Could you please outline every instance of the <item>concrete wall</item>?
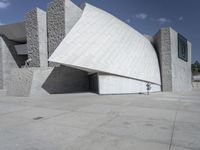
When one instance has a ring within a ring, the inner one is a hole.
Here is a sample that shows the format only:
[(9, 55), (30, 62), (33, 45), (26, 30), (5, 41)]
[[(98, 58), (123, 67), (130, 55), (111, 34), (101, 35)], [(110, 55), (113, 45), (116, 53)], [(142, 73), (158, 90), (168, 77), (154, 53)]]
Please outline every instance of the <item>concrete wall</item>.
[(180, 91), (184, 91), (191, 90), (192, 85), (191, 82), (191, 44), (192, 43), (188, 42), (188, 62), (183, 61), (182, 59), (178, 58), (178, 33), (172, 29), (170, 28), (162, 28), (154, 37), (154, 41), (157, 51), (159, 58), (160, 66), (161, 70), (162, 88), (163, 91), (170, 91), (168, 92), (174, 91), (172, 92)]
[(25, 61), (27, 58), (27, 56), (21, 56), (17, 55), (17, 53), (14, 45), (19, 44), (17, 43), (9, 40), (4, 36), (0, 36), (0, 89), (6, 89), (8, 82), (9, 79), (8, 78), (11, 71), (11, 70), (15, 68), (19, 68), (23, 66)]
[(47, 67), (48, 65), (48, 60), (47, 41), (47, 31), (46, 16), (46, 12), (38, 8), (35, 8), (35, 9), (31, 11), (26, 14), (26, 27), (27, 37), (27, 41), (28, 57), (32, 60), (30, 64), (30, 67)]
[[(81, 9), (74, 4), (69, 0), (54, 0), (53, 2), (49, 3), (47, 11), (47, 16), (48, 34), (48, 52), (49, 52), (48, 56), (50, 57), (51, 55), (63, 39), (67, 33), (68, 33), (78, 20), (80, 17), (82, 13)], [(54, 63), (50, 62), (49, 65), (49, 66), (53, 67), (54, 66), (59, 66), (59, 64)]]
[[(99, 89), (99, 94), (124, 94), (139, 93), (143, 93), (147, 92), (146, 82), (123, 77), (111, 75), (100, 74), (98, 75)], [(161, 91), (161, 86), (159, 85), (152, 84), (151, 86), (152, 88), (150, 92), (156, 92)]]
[(89, 80), (87, 72), (85, 72), (75, 69), (62, 66), (60, 67), (54, 67), (56, 68), (51, 67), (29, 68), (15, 69), (14, 68), (9, 77), (8, 95), (17, 96), (39, 96), (53, 94), (74, 93), (81, 92), (85, 92), (89, 91)]
[[(58, 94), (69, 93), (73, 93), (84, 92), (89, 91), (89, 81), (87, 72), (82, 71), (75, 69), (67, 67), (62, 66), (60, 67), (55, 67), (50, 74), (46, 79), (42, 86), (42, 88), (46, 91), (51, 94)], [(37, 82), (39, 78), (35, 78), (37, 79), (35, 81)], [(35, 76), (37, 74), (34, 74), (34, 78)]]
[(188, 62), (187, 62), (183, 60), (178, 57), (178, 33), (172, 29), (170, 27), (170, 34), (171, 44), (171, 48), (172, 66), (172, 83), (173, 91), (177, 92), (180, 91), (187, 91), (192, 89), (192, 77), (191, 66), (192, 62), (191, 60), (192, 56), (191, 55), (192, 47), (190, 42), (189, 41), (187, 42), (188, 48)]
[(10, 72), (9, 78), (7, 90), (7, 95), (12, 96), (29, 96), (32, 83), (34, 68), (19, 68), (17, 69), (12, 69), (11, 74)]
[(192, 83), (193, 87), (193, 89), (200, 89), (200, 82), (193, 81)]

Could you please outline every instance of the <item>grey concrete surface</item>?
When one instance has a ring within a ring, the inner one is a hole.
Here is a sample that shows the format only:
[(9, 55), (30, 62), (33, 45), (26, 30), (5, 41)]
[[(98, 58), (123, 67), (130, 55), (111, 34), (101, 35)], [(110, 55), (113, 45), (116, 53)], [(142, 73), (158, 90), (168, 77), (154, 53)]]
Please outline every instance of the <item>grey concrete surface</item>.
[(27, 58), (27, 56), (21, 55), (17, 55), (17, 53), (15, 47), (16, 44), (20, 44), (13, 41), (11, 41), (5, 36), (0, 36), (0, 89), (5, 89), (7, 88), (9, 75), (12, 69), (18, 68), (23, 66), (24, 64), (24, 62)]
[(31, 88), (33, 78), (34, 68), (20, 68), (16, 69), (12, 69), (8, 78), (7, 92), (7, 95), (14, 96), (29, 96)]
[(61, 67), (39, 67), (23, 68), (13, 69), (10, 74), (8, 78), (8, 80), (7, 95), (14, 96), (42, 96), (52, 94), (74, 93), (81, 92), (88, 92), (89, 90), (89, 80), (88, 73), (80, 70), (63, 66), (59, 66)]
[(161, 73), (162, 83), (162, 87), (163, 91), (168, 92), (166, 91), (170, 92), (187, 91), (192, 89), (191, 64), (191, 60), (192, 46), (190, 42), (189, 41), (187, 42), (188, 46), (188, 62), (187, 62), (183, 60), (178, 57), (178, 33), (174, 30), (171, 28), (163, 28), (154, 36), (154, 40), (160, 62)]
[(200, 150), (200, 142), (200, 93), (198, 89), (191, 92), (177, 93), (156, 93), (149, 95), (121, 95), (99, 96), (91, 93), (79, 94), (74, 94), (52, 95), (40, 97), (33, 97), (25, 98), (0, 96), (0, 150), (88, 150), (172, 150)]

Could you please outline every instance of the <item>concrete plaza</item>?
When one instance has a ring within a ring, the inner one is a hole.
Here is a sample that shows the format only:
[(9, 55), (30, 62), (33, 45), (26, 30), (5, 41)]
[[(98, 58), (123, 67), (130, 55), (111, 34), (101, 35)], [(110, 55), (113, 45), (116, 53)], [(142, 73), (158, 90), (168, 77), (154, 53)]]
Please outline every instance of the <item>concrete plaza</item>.
[(89, 93), (57, 95), (52, 95), (44, 97), (31, 97), (27, 98), (13, 97), (9, 97), (3, 96), (3, 92), (1, 92), (0, 101), (0, 150), (200, 150), (200, 91), (193, 91), (186, 93), (154, 93), (149, 96), (141, 94), (125, 95), (118, 95), (100, 96)]

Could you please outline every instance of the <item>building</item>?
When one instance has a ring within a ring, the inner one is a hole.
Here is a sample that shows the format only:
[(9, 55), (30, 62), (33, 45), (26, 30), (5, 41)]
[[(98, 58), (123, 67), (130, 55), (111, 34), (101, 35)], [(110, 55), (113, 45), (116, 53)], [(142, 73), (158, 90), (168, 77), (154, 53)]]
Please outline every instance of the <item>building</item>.
[(191, 64), (191, 43), (184, 37), (171, 28), (162, 28), (153, 36), (143, 35), (125, 23), (121, 21), (112, 15), (87, 3), (79, 7), (74, 4), (69, 0), (55, 0), (48, 5), (47, 12), (37, 8), (27, 13), (24, 22), (8, 25), (0, 26), (0, 88), (5, 90), (8, 95), (22, 96), (82, 92), (90, 91), (100, 94), (118, 94), (141, 93), (146, 92), (146, 88), (147, 82), (151, 84), (151, 92), (165, 91), (170, 92), (187, 91), (192, 89)]

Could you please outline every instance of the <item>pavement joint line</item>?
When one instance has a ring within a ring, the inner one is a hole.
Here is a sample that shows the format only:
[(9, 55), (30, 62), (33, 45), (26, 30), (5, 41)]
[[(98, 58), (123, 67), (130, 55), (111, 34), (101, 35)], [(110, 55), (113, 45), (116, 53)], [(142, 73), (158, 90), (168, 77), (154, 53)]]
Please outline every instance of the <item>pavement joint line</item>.
[(176, 124), (176, 123), (178, 112), (180, 108), (181, 104), (181, 100), (179, 98), (179, 105), (178, 105), (174, 119), (173, 124), (171, 138), (170, 139), (169, 150), (171, 150), (173, 143), (174, 135)]

